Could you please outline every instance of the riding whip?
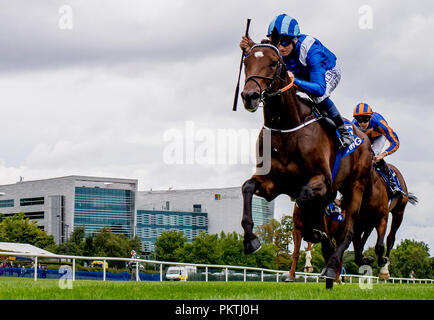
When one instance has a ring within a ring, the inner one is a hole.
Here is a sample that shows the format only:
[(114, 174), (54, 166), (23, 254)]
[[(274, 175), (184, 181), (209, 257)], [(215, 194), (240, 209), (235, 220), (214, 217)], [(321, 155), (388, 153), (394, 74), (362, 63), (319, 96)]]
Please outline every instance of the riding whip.
[[(245, 51), (243, 48), (242, 52), (240, 64), (238, 79), (235, 92), (233, 107), (233, 111), (236, 111), (237, 109), (237, 105), (238, 97), (239, 93), (240, 79), (243, 63)], [(247, 19), (247, 22), (245, 36), (248, 37), (249, 28), (251, 20), (252, 19)]]

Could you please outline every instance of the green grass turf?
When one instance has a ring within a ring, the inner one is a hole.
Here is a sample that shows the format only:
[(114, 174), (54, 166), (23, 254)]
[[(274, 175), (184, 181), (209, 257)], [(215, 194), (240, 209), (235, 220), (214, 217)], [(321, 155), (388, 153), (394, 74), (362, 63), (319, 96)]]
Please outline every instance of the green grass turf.
[(434, 286), (430, 284), (374, 284), (372, 289), (361, 290), (357, 284), (334, 285), (333, 290), (325, 290), (325, 283), (302, 283), (240, 282), (236, 281), (226, 282), (155, 282), (87, 281), (79, 280), (74, 282), (71, 289), (60, 289), (59, 280), (41, 279), (36, 282), (32, 279), (2, 278), (0, 280), (0, 300), (7, 300), (154, 300), (319, 300), (427, 300), (434, 300)]

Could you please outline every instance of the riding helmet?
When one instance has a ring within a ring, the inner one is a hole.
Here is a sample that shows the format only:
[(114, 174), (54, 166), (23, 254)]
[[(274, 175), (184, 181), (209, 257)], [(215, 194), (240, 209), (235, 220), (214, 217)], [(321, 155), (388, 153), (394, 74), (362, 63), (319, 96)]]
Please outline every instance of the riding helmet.
[(299, 35), (300, 31), (298, 23), (296, 19), (292, 17), (285, 14), (281, 14), (277, 16), (270, 22), (268, 30), (267, 36), (270, 36), (273, 31), (275, 27), (279, 33), (279, 35), (286, 35), (291, 37), (295, 37)]
[(360, 116), (364, 116), (362, 115), (368, 116), (372, 116), (373, 112), (372, 108), (367, 104), (362, 102), (358, 104), (357, 104), (355, 108), (353, 113), (353, 117)]

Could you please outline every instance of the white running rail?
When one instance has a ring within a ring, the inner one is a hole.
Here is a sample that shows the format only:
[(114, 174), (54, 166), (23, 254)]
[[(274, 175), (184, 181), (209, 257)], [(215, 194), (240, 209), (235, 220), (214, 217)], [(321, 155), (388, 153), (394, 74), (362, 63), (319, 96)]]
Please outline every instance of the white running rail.
[[(59, 255), (38, 255), (26, 253), (6, 252), (0, 252), (0, 256), (26, 257), (30, 257), (34, 258), (34, 280), (37, 281), (37, 272), (38, 258), (59, 259), (67, 259), (72, 261), (72, 280), (75, 281), (75, 270), (76, 260), (96, 260), (103, 261), (103, 281), (106, 281), (106, 261), (115, 261), (136, 262), (136, 281), (139, 281), (139, 263), (155, 264), (160, 266), (159, 271), (160, 281), (163, 281), (163, 266), (191, 266), (205, 268), (205, 281), (208, 281), (209, 275), (209, 268), (221, 269), (225, 270), (225, 281), (229, 280), (228, 270), (243, 270), (243, 281), (247, 281), (247, 271), (260, 272), (261, 276), (260, 278), (263, 283), (264, 279), (264, 274), (276, 274), (276, 282), (280, 282), (279, 276), (287, 275), (288, 271), (251, 267), (240, 266), (222, 265), (196, 264), (188, 263), (170, 262), (151, 260), (111, 257), (95, 257), (81, 256)], [(434, 279), (424, 279), (402, 278), (391, 277), (386, 281), (394, 283), (434, 283)], [(349, 283), (353, 283), (356, 278), (358, 283), (360, 279), (367, 280), (368, 278), (372, 282), (380, 283), (382, 280), (375, 276), (343, 274)], [(303, 277), (306, 283), (308, 278), (312, 278), (318, 283), (320, 278), (320, 273), (312, 273), (296, 272), (296, 276)]]

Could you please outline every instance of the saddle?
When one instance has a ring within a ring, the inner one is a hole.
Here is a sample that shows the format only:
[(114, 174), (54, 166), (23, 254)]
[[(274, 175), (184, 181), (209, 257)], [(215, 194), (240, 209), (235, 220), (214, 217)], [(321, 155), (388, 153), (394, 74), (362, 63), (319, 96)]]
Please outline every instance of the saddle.
[(318, 121), (329, 134), (334, 136), (335, 138), (336, 146), (339, 146), (339, 138), (337, 134), (337, 128), (335, 124), (329, 116), (327, 112), (323, 110), (321, 111), (317, 108), (317, 104), (305, 93), (297, 90), (296, 94), (298, 99), (304, 104), (310, 107), (311, 108), (313, 113), (318, 120)]

